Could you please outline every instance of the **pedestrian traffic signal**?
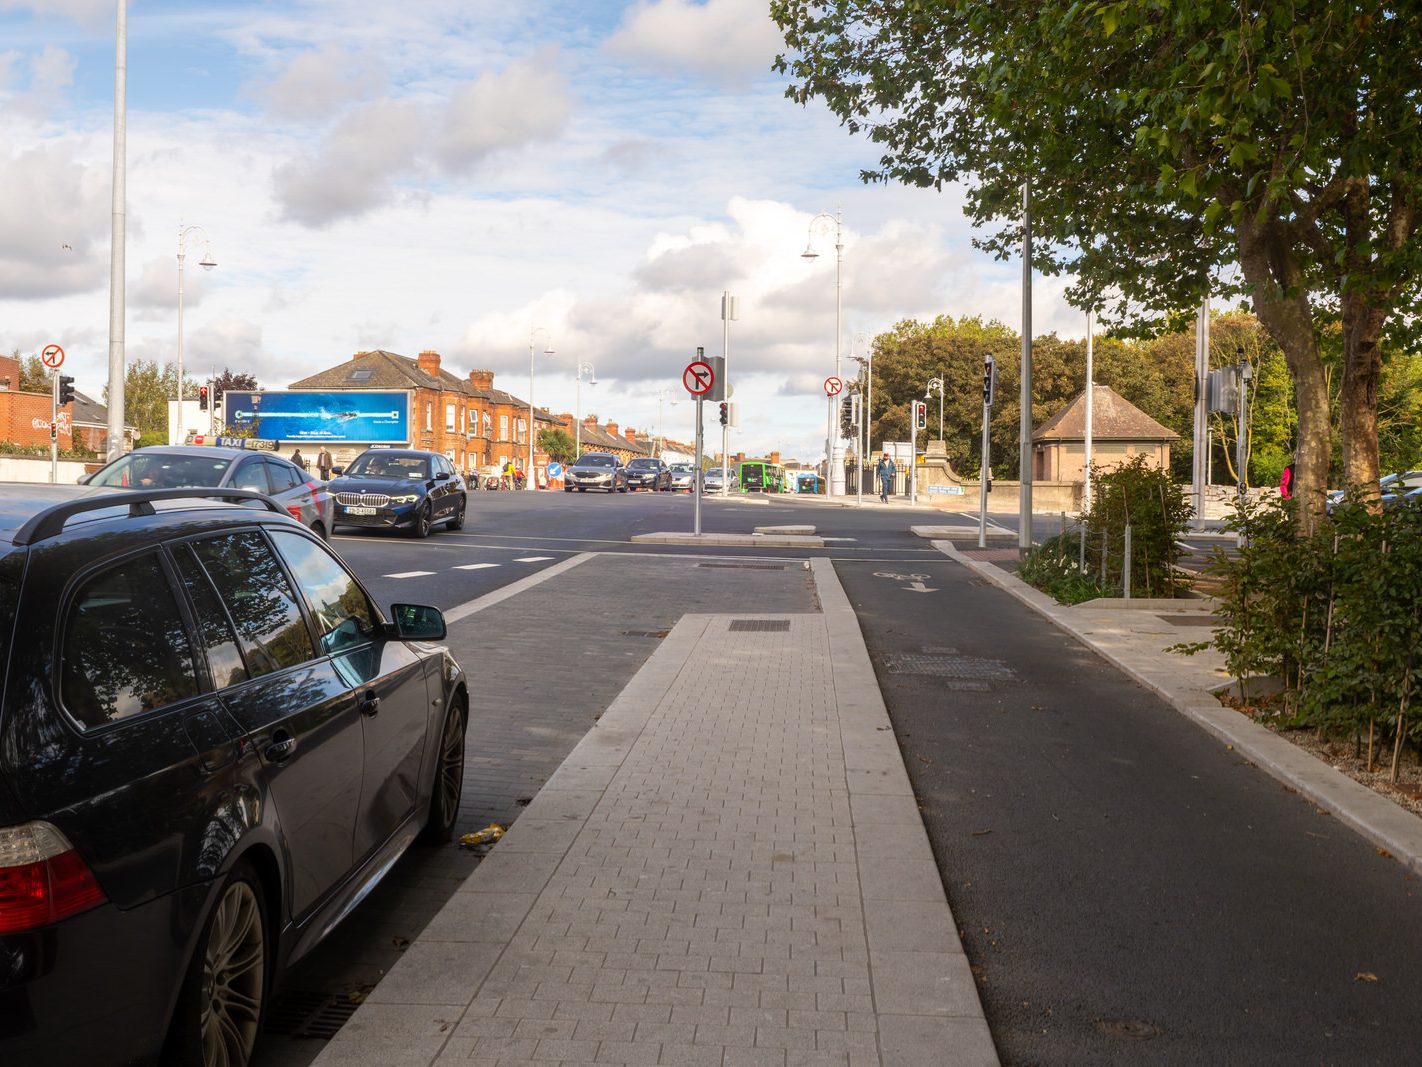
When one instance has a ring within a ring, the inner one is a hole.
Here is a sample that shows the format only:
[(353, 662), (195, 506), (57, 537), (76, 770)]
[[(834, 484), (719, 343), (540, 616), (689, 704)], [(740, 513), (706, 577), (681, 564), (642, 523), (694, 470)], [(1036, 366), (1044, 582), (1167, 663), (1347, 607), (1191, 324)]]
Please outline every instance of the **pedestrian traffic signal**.
[(721, 402), (719, 405), (719, 419), (722, 426), (728, 425), (728, 402)]
[(983, 385), (983, 404), (989, 408), (993, 405), (995, 397), (996, 372), (995, 361), (991, 356), (986, 356), (984, 360)]
[(204, 385), (199, 387), (199, 400), (200, 410), (207, 411), (209, 407), (209, 390), (208, 386)]
[(58, 379), (58, 406), (62, 407), (67, 404), (71, 403), (77, 398), (74, 386), (75, 378), (71, 376), (60, 375)]
[(855, 436), (854, 429), (855, 424), (854, 415), (854, 409), (851, 396), (844, 396), (841, 401), (840, 420), (840, 437), (849, 438)]
[(914, 430), (922, 430), (926, 428), (927, 424), (927, 406), (925, 402), (921, 401), (913, 401), (913, 426)]
[(216, 410), (221, 402), (224, 394), (224, 387), (220, 384), (214, 383), (212, 387), (211, 398), (213, 409)]

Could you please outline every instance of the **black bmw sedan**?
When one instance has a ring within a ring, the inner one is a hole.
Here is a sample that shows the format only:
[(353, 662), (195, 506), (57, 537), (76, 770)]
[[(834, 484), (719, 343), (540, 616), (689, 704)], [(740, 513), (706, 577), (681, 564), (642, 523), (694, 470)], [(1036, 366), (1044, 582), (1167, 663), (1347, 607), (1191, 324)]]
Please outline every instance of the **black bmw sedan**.
[(464, 481), (447, 457), (439, 453), (400, 449), (370, 449), (360, 454), (346, 468), (334, 468), (329, 488), (335, 498), (334, 525), (408, 530), (414, 537), (427, 537), (435, 525), (444, 524), (449, 530), (462, 530), (467, 503)]

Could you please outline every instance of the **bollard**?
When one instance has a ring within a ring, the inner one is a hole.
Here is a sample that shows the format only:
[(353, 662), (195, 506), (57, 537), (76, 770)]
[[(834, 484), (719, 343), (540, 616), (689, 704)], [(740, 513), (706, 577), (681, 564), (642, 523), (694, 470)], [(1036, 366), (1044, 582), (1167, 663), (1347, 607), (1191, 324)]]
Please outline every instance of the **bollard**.
[(1123, 596), (1128, 602), (1131, 598), (1131, 575), (1132, 565), (1131, 526), (1128, 522), (1124, 529), (1123, 564)]

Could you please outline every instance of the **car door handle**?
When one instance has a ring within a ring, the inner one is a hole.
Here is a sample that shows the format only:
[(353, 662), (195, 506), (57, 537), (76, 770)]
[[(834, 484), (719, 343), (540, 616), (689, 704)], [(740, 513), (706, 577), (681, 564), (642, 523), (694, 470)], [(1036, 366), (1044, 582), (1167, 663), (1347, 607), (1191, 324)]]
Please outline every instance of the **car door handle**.
[(362, 696), (358, 705), (361, 714), (370, 717), (377, 714), (380, 706), (380, 697), (372, 690), (368, 690)]
[(283, 730), (278, 730), (272, 735), (273, 739), (265, 750), (266, 757), (273, 762), (282, 762), (288, 759), (295, 752), (297, 745), (297, 739)]

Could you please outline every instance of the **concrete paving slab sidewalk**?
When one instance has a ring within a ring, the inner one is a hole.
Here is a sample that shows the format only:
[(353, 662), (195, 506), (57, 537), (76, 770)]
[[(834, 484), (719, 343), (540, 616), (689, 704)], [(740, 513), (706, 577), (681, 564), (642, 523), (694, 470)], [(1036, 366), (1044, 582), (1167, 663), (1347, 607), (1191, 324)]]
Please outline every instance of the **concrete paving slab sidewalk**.
[(820, 614), (685, 615), (463, 886), (315, 1062), (320, 1065), (478, 1063), (913, 1065), (996, 1064), (996, 1053), (855, 615), (827, 559), (813, 561)]
[(1223, 669), (1223, 656), (1212, 649), (1190, 656), (1166, 651), (1172, 646), (1207, 639), (1213, 604), (1207, 600), (1095, 601), (1075, 606), (1062, 605), (996, 564), (992, 552), (956, 547), (951, 541), (934, 541), (934, 546), (1041, 613), (1201, 726), (1280, 781), (1287, 784), (1413, 870), (1422, 873), (1422, 820), (1262, 725), (1219, 703), (1213, 691), (1233, 680)]

